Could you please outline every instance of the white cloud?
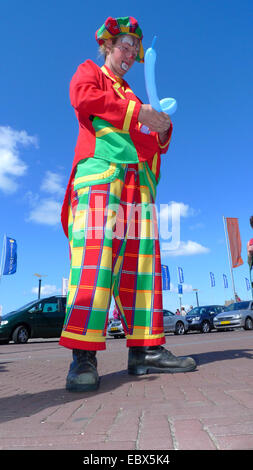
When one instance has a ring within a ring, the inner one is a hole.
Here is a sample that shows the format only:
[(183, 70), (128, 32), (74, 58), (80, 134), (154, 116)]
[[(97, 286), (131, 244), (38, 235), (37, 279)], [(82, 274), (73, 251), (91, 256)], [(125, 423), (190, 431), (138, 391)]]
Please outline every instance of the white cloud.
[(18, 145), (26, 146), (31, 145), (37, 146), (37, 138), (33, 136), (29, 136), (26, 131), (17, 131), (7, 126), (0, 126), (0, 189), (4, 192), (9, 194), (15, 192), (18, 187), (17, 178), (23, 176), (27, 170), (27, 166), (21, 159), (19, 153)]
[[(46, 285), (41, 285), (41, 295), (44, 296), (48, 296), (57, 294), (61, 293), (61, 289), (56, 287), (57, 286), (48, 284)], [(33, 293), (37, 295), (38, 295), (38, 287), (33, 287), (31, 291)]]
[[(171, 201), (169, 204), (161, 204), (160, 207), (159, 219), (160, 225), (161, 249), (163, 256), (171, 257), (175, 256), (189, 256), (208, 253), (210, 249), (192, 240), (184, 241), (180, 240), (180, 229), (181, 223), (180, 221), (181, 217), (187, 218), (188, 217), (192, 217), (197, 215), (199, 211), (192, 208), (187, 204), (180, 202)], [(169, 230), (170, 220), (171, 222), (171, 230)], [(200, 223), (199, 226), (203, 226)]]
[(210, 250), (206, 247), (196, 242), (190, 240), (186, 242), (182, 241), (181, 240), (177, 248), (173, 250), (169, 250), (169, 243), (163, 242), (161, 244), (161, 249), (163, 256), (188, 256), (208, 253)]
[(193, 216), (197, 214), (197, 211), (189, 206), (189, 205), (182, 202), (169, 201), (171, 202), (167, 204), (161, 204), (160, 206), (160, 210), (159, 214), (160, 222), (165, 220), (167, 222), (168, 218), (172, 218), (176, 214), (180, 217), (189, 217)]
[(61, 200), (65, 189), (62, 184), (62, 176), (54, 172), (47, 171), (43, 179), (40, 187), (41, 191), (47, 192), (53, 196), (46, 198), (41, 197), (40, 194), (29, 191), (26, 193), (25, 198), (29, 204), (31, 209), (26, 221), (46, 225), (53, 226), (59, 223), (61, 214), (62, 200), (60, 203), (57, 199), (61, 196)]
[[(187, 293), (192, 292), (193, 288), (192, 285), (184, 283), (183, 286), (183, 293)], [(170, 290), (171, 292), (178, 293), (178, 285), (174, 285), (172, 282), (170, 285)]]
[(64, 192), (65, 188), (62, 184), (62, 175), (49, 171), (47, 171), (41, 185), (41, 190), (49, 193), (61, 196)]
[(61, 210), (62, 204), (59, 202), (52, 199), (44, 199), (38, 200), (37, 198), (36, 206), (32, 208), (28, 217), (26, 221), (31, 221), (37, 223), (52, 226), (58, 224), (60, 221)]

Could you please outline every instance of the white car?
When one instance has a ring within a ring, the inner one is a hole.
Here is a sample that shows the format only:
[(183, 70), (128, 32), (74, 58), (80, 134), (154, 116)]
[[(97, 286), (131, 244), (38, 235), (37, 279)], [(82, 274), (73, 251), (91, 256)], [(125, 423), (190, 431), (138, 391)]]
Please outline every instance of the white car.
[(238, 328), (242, 327), (246, 330), (253, 330), (253, 301), (241, 301), (231, 304), (225, 308), (224, 306), (224, 311), (220, 313), (213, 318), (213, 323), (215, 328), (218, 329), (234, 328)]
[(108, 327), (107, 332), (107, 333), (109, 336), (113, 336), (115, 338), (121, 337), (125, 337), (125, 335), (124, 330), (122, 325), (121, 320), (112, 320)]

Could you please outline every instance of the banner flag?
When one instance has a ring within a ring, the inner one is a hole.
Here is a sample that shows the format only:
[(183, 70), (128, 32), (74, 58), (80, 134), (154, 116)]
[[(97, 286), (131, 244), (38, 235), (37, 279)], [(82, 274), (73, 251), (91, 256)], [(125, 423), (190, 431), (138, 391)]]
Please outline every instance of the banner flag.
[(183, 294), (183, 288), (182, 284), (178, 284), (178, 294)]
[(68, 280), (69, 282), (68, 278), (62, 278), (62, 295), (64, 295), (64, 296), (68, 294)]
[(5, 236), (5, 242), (3, 258), (2, 269), (1, 275), (8, 275), (13, 274), (16, 272), (17, 266), (17, 244), (15, 239)]
[(224, 284), (224, 288), (228, 288), (228, 282), (227, 277), (224, 273), (223, 276)]
[(226, 218), (228, 236), (229, 240), (230, 250), (232, 262), (232, 266), (233, 268), (238, 267), (243, 264), (243, 261), (241, 257), (241, 248), (242, 250), (241, 241), (238, 220), (237, 218)]
[(216, 286), (215, 285), (215, 281), (214, 274), (211, 272), (210, 272), (211, 286), (212, 287)]
[(246, 278), (245, 277), (246, 285), (247, 290), (250, 290), (250, 283), (248, 279)]
[(165, 290), (170, 290), (170, 275), (169, 270), (167, 265), (163, 265), (161, 266), (162, 270), (162, 289)]
[(183, 284), (184, 283), (184, 279), (183, 270), (181, 267), (178, 267), (178, 275), (179, 283)]

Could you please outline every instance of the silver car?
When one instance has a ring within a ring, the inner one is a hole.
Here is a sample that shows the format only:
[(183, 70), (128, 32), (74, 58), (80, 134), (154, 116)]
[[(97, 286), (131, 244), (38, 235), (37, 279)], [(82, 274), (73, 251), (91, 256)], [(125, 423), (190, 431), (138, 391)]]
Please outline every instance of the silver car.
[[(184, 317), (180, 315), (177, 315), (172, 312), (168, 310), (163, 310), (164, 332), (172, 332), (177, 335), (185, 334), (188, 330), (188, 323)], [(121, 321), (122, 320), (113, 320), (108, 327), (107, 332), (108, 336), (112, 336), (115, 338), (120, 337), (124, 337), (125, 335)]]
[(181, 335), (185, 334), (188, 330), (189, 325), (187, 321), (184, 316), (178, 315), (168, 310), (163, 310), (164, 330), (166, 332), (174, 332), (175, 335)]
[(214, 317), (213, 322), (215, 328), (218, 329), (234, 328), (238, 328), (242, 327), (246, 330), (253, 330), (253, 301), (241, 301), (239, 302), (233, 303), (226, 307), (224, 307), (224, 311)]
[(108, 327), (107, 332), (107, 333), (109, 336), (113, 336), (114, 338), (121, 337), (125, 337), (125, 335), (124, 330), (122, 325), (121, 320), (112, 320)]

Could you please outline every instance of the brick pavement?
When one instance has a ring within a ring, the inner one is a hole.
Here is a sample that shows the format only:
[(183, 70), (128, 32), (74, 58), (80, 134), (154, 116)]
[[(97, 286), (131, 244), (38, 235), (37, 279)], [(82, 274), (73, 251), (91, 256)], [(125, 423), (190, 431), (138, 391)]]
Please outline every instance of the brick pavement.
[(58, 341), (35, 341), (22, 345), (0, 345), (0, 450), (7, 450), (157, 450), (253, 450), (253, 370), (252, 366), (253, 348), (253, 331), (238, 330), (229, 332), (214, 332), (207, 334), (190, 333), (184, 336), (167, 335), (167, 348), (177, 355), (193, 355), (199, 364), (197, 370), (191, 373), (177, 374), (155, 374), (139, 377), (129, 376), (126, 371), (127, 353), (124, 339), (108, 339), (106, 352), (98, 352), (98, 368), (101, 378), (100, 390), (95, 393), (75, 394), (65, 391), (65, 379), (71, 359), (71, 351), (58, 346)]

